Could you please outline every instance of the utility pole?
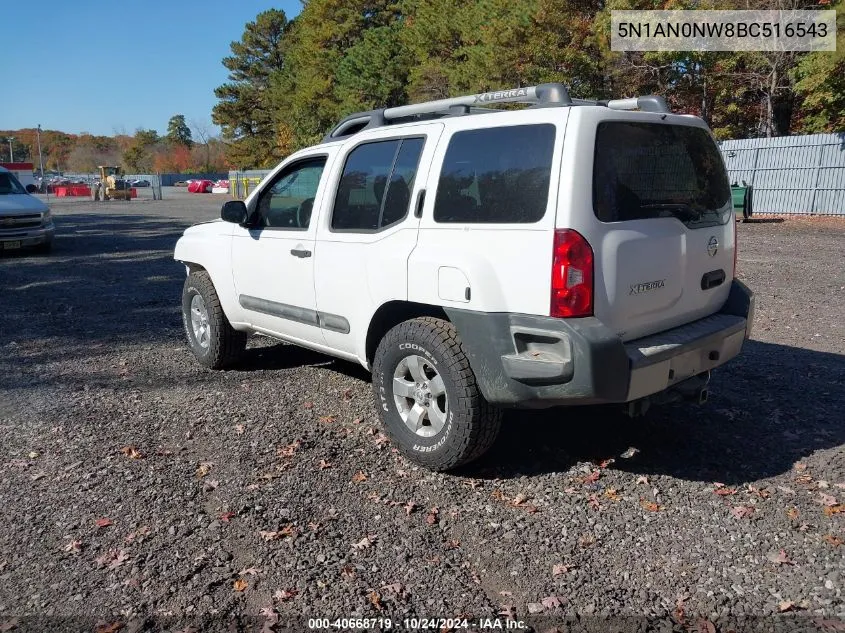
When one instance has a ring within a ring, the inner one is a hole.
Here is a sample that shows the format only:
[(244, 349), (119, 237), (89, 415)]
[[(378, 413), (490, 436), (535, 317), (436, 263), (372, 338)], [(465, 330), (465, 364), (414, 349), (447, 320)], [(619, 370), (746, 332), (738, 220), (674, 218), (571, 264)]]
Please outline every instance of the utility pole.
[(39, 157), (40, 173), (41, 178), (43, 183), (44, 172), (43, 165), (43, 160), (40, 139), (41, 124), (38, 124), (37, 129), (37, 141)]
[(12, 143), (15, 139), (15, 137), (8, 137), (9, 148), (10, 156), (10, 163), (14, 163), (13, 152)]

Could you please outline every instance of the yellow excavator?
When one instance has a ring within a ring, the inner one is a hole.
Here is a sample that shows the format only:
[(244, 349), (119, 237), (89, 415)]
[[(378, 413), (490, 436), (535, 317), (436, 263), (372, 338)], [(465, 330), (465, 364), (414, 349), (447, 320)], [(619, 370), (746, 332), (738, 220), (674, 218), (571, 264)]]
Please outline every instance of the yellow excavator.
[(92, 198), (94, 201), (115, 199), (131, 201), (131, 187), (129, 182), (122, 177), (122, 170), (117, 166), (98, 166), (99, 172), (99, 182), (94, 182), (91, 188), (92, 192)]

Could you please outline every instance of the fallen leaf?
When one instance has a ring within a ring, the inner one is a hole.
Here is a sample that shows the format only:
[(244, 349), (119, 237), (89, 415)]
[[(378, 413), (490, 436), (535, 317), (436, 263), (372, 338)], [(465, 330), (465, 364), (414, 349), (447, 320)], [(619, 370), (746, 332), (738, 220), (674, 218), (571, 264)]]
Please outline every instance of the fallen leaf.
[(790, 565), (794, 565), (794, 562), (788, 558), (788, 556), (784, 550), (780, 550), (779, 552), (771, 552), (766, 555), (766, 557), (769, 561), (778, 565), (782, 565), (786, 564)]
[(273, 595), (273, 599), (280, 601), (284, 601), (289, 600), (295, 597), (299, 593), (298, 590), (290, 589), (278, 589)]
[(141, 459), (143, 456), (137, 449), (134, 445), (127, 445), (120, 449), (120, 451), (123, 455), (132, 459)]
[(106, 623), (98, 624), (95, 628), (95, 633), (115, 633), (124, 627), (123, 622), (116, 622), (105, 624)]
[(120, 566), (131, 557), (123, 550), (120, 550), (111, 562), (108, 567), (110, 569), (115, 569)]
[(360, 424), (363, 422), (363, 418), (358, 417), (352, 420), (352, 424)]
[(380, 595), (376, 592), (372, 590), (368, 597), (371, 603), (376, 610), (381, 611), (383, 610), (380, 599), (381, 599)]
[(829, 619), (817, 618), (812, 621), (823, 631), (840, 632), (845, 631), (845, 620), (839, 619)]
[(701, 619), (698, 622), (698, 629), (697, 633), (717, 633), (717, 630), (713, 622), (709, 620)]
[(292, 525), (287, 525), (278, 530), (270, 531), (259, 531), (259, 535), (266, 541), (270, 541), (279, 540), (283, 538), (294, 538), (297, 534), (297, 529)]
[(585, 548), (594, 545), (597, 541), (596, 537), (590, 534), (586, 534), (579, 537), (578, 541), (580, 546)]
[(552, 575), (556, 576), (568, 573), (572, 569), (576, 566), (573, 565), (565, 564), (554, 564), (552, 570)]
[(439, 511), (436, 506), (431, 508), (425, 520), (428, 525), (433, 525), (437, 522), (438, 518)]
[(585, 484), (591, 484), (596, 482), (600, 478), (601, 474), (599, 470), (595, 470), (588, 475), (582, 478), (581, 477), (581, 482)]
[(757, 496), (760, 498), (765, 499), (770, 497), (770, 493), (764, 489), (759, 489), (753, 486), (749, 485), (747, 487), (747, 493), (753, 495)]
[(546, 608), (551, 609), (559, 607), (562, 603), (561, 599), (555, 596), (548, 596), (541, 600), (542, 605)]
[(544, 610), (544, 606), (540, 603), (527, 603), (527, 607), (529, 614), (535, 614), (540, 613)]
[(588, 499), (588, 504), (591, 509), (598, 511), (601, 509), (601, 506), (596, 495), (595, 494), (591, 494)]
[(256, 575), (262, 572), (261, 571), (260, 569), (253, 567), (249, 567), (251, 568), (246, 568), (240, 571), (238, 575), (242, 576), (247, 575)]
[(65, 552), (68, 552), (72, 553), (77, 554), (81, 552), (82, 545), (82, 541), (78, 540), (72, 540), (63, 548)]
[(512, 620), (516, 618), (516, 614), (512, 605), (501, 605), (500, 610), (497, 615), (500, 615)]
[(629, 459), (633, 457), (638, 454), (640, 450), (634, 447), (630, 447), (619, 456), (625, 459)]
[(803, 463), (797, 462), (799, 463), (795, 463), (793, 467), (796, 471), (801, 472), (805, 471), (807, 467), (807, 465)]
[(381, 589), (393, 594), (397, 595), (401, 595), (404, 589), (402, 584), (398, 582), (393, 582), (395, 583), (388, 584), (381, 587)]
[(381, 449), (389, 444), (389, 439), (386, 435), (382, 433), (378, 433), (375, 439), (375, 443), (377, 448)]
[(460, 546), (460, 540), (454, 539), (453, 539), (446, 542), (446, 548), (447, 550), (451, 550), (458, 549)]
[(838, 505), (837, 499), (833, 496), (828, 494), (823, 493), (819, 493), (819, 497), (816, 501), (821, 504), (828, 507), (832, 507)]
[(800, 475), (795, 478), (795, 482), (802, 485), (807, 486), (813, 486), (813, 480), (812, 476), (808, 474), (803, 474), (805, 475)]
[(749, 506), (733, 506), (730, 511), (735, 518), (740, 519), (748, 517), (754, 514), (756, 508)]
[(491, 493), (491, 498), (497, 501), (501, 501), (505, 502), (509, 500), (500, 489), (494, 489)]
[(303, 408), (308, 409), (312, 409), (314, 405), (313, 402), (309, 402), (311, 401), (303, 403)]
[(283, 448), (277, 449), (277, 455), (283, 457), (292, 457), (295, 453), (297, 449), (301, 446), (301, 440), (297, 440)]
[(417, 506), (414, 501), (410, 500), (403, 506), (406, 513), (406, 515), (410, 515), (416, 508)]
[(321, 416), (317, 419), (323, 423), (333, 423), (337, 420), (335, 415), (327, 415), (325, 416)]
[(318, 466), (320, 470), (323, 470), (331, 468), (334, 465), (324, 459), (320, 459)]
[(219, 486), (219, 481), (214, 479), (209, 479), (204, 482), (203, 487), (203, 491), (209, 492), (218, 488)]
[(792, 520), (797, 520), (799, 516), (799, 511), (795, 508), (794, 507), (786, 510), (786, 515)]
[(468, 487), (471, 489), (475, 489), (483, 487), (483, 483), (481, 481), (475, 480), (471, 480), (463, 482), (463, 485)]
[(638, 484), (651, 485), (647, 476), (639, 476), (636, 481), (636, 484)]
[(600, 469), (605, 469), (607, 468), (614, 463), (615, 463), (615, 459), (611, 458), (606, 459), (602, 460), (598, 463), (598, 465)]
[(373, 534), (369, 534), (364, 537), (358, 542), (352, 545), (352, 549), (362, 550), (370, 548), (375, 541), (377, 540), (377, 536)]
[(342, 395), (343, 399), (346, 400), (351, 400), (353, 397), (353, 390), (350, 388), (346, 388), (348, 389), (345, 389)]
[(838, 537), (831, 534), (826, 534), (821, 538), (829, 544), (835, 547), (843, 545), (844, 541)]
[(245, 429), (245, 425), (241, 424), (237, 424), (234, 428), (237, 435), (239, 435), (243, 434)]
[(519, 507), (521, 505), (526, 503), (530, 498), (529, 496), (523, 493), (518, 493), (511, 501), (511, 505), (515, 507)]
[(656, 502), (648, 501), (641, 497), (640, 500), (640, 505), (646, 510), (650, 512), (657, 512), (661, 510), (663, 506), (659, 506)]
[(825, 515), (829, 517), (842, 512), (845, 511), (845, 505), (836, 505), (834, 506), (828, 506), (824, 507), (823, 511)]
[(737, 489), (727, 487), (717, 487), (714, 491), (715, 494), (721, 496), (727, 496), (734, 495), (737, 493)]
[(204, 463), (199, 464), (195, 474), (197, 478), (202, 478), (209, 474), (213, 463)]
[(348, 565), (341, 568), (340, 573), (341, 577), (348, 580), (354, 579), (356, 575), (354, 569)]
[(778, 604), (778, 611), (782, 613), (791, 611), (804, 610), (807, 608), (802, 604), (797, 604), (792, 601), (783, 601)]
[(35, 451), (32, 451), (28, 453), (28, 457), (31, 459), (34, 459), (38, 457), (39, 455), (39, 453)]
[(352, 481), (356, 483), (360, 483), (366, 481), (367, 477), (366, 475), (363, 471), (359, 471), (352, 477)]
[(97, 528), (102, 528), (114, 525), (113, 524), (112, 520), (108, 518), (100, 518), (95, 520), (95, 524)]
[(230, 522), (230, 520), (236, 516), (236, 513), (232, 512), (226, 512), (222, 514), (221, 514), (219, 518), (224, 522)]
[(607, 488), (603, 495), (612, 501), (617, 502), (621, 500), (621, 496), (617, 493), (619, 492), (614, 488)]
[(248, 583), (242, 579), (238, 579), (234, 581), (233, 586), (234, 591), (238, 592), (242, 592), (248, 587)]

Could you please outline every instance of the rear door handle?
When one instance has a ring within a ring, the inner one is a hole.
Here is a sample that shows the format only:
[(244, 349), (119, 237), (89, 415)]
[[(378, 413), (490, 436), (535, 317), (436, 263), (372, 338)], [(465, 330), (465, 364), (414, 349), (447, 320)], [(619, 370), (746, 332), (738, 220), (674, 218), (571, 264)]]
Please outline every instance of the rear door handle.
[(299, 249), (295, 248), (290, 251), (292, 255), (296, 257), (303, 258), (311, 257), (313, 253), (309, 250), (303, 249)]

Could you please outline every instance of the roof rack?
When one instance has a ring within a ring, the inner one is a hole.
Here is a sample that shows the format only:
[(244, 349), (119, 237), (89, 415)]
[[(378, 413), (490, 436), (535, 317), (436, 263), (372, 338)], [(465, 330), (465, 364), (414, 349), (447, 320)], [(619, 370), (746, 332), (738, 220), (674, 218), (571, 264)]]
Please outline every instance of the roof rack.
[(322, 141), (327, 142), (351, 136), (363, 130), (385, 126), (393, 122), (416, 120), (494, 112), (499, 111), (485, 106), (503, 103), (526, 103), (536, 107), (563, 107), (577, 105), (600, 105), (617, 110), (631, 110), (638, 109), (651, 112), (669, 113), (670, 110), (662, 96), (650, 95), (633, 98), (605, 101), (573, 100), (564, 85), (559, 83), (546, 83), (535, 86), (523, 87), (431, 101), (421, 103), (354, 113), (341, 120)]

